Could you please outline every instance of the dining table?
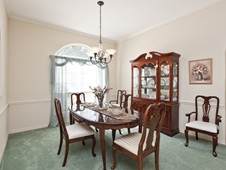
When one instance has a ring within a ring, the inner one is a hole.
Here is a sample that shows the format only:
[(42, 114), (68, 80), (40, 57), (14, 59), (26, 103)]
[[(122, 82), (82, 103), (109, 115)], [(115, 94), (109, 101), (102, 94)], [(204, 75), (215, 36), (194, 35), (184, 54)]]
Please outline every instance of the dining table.
[(102, 156), (103, 165), (103, 169), (106, 170), (106, 155), (105, 134), (105, 130), (107, 130), (111, 129), (112, 131), (112, 138), (113, 142), (115, 140), (115, 136), (116, 130), (118, 130), (124, 128), (132, 128), (138, 126), (140, 123), (139, 114), (137, 111), (130, 109), (125, 109), (127, 110), (117, 107), (107, 107), (99, 108), (98, 106), (93, 103), (84, 103), (80, 105), (73, 105), (69, 108), (70, 114), (71, 117), (78, 121), (86, 123), (87, 125), (91, 125), (98, 129), (99, 137), (100, 141), (100, 145)]

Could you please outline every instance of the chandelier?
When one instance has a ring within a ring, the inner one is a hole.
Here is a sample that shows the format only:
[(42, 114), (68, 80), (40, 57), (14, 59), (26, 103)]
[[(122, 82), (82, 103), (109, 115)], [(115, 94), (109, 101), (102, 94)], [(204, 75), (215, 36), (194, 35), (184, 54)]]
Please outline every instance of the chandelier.
[(101, 27), (101, 6), (105, 4), (104, 3), (103, 1), (98, 1), (97, 3), (100, 7), (100, 33), (99, 46), (97, 47), (93, 47), (92, 50), (92, 55), (90, 57), (90, 62), (93, 64), (95, 64), (99, 66), (105, 66), (109, 63), (111, 62), (113, 56), (116, 51), (115, 49), (106, 49), (104, 52), (102, 44)]

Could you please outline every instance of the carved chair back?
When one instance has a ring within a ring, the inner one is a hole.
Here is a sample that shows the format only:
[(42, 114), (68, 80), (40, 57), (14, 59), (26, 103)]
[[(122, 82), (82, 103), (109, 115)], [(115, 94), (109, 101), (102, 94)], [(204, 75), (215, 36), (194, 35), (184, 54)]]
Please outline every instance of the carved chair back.
[(76, 100), (76, 104), (79, 105), (80, 105), (80, 104), (85, 102), (85, 94), (82, 92), (78, 93), (72, 93), (71, 96), (71, 104), (72, 106), (75, 102)]
[[(160, 137), (160, 132), (166, 113), (165, 103), (156, 103), (156, 104), (152, 104), (148, 106), (145, 112), (143, 122), (143, 130), (141, 139), (139, 143), (139, 147), (138, 154), (142, 154), (140, 153), (143, 152), (143, 145), (145, 144), (146, 146), (144, 151), (144, 155), (148, 154), (152, 152), (156, 149), (157, 150), (159, 149)], [(153, 145), (154, 142), (154, 147)]]
[(121, 104), (123, 102), (122, 97), (123, 94), (126, 94), (126, 90), (118, 90), (117, 93), (117, 99), (116, 104)]
[[(216, 114), (214, 115), (214, 119), (215, 117), (214, 123), (218, 125), (219, 125), (219, 122), (217, 120), (219, 108), (219, 98), (215, 96), (206, 96), (198, 95), (197, 97), (196, 95), (195, 102), (196, 111), (195, 120), (198, 120), (199, 114), (202, 114), (202, 121), (206, 122), (210, 122), (210, 113)], [(202, 109), (200, 111), (199, 108), (199, 103), (202, 102), (202, 106), (201, 104)], [(217, 104), (215, 105), (217, 106), (213, 106), (213, 103)]]
[(65, 139), (69, 139), (68, 132), (67, 132), (63, 116), (62, 111), (61, 104), (60, 100), (59, 100), (55, 98), (54, 101), (55, 105), (55, 109), (59, 125), (61, 135), (62, 133), (63, 135), (65, 138)]
[(131, 102), (132, 98), (131, 100), (132, 96), (131, 94), (122, 94), (122, 98), (123, 104), (122, 102), (120, 107), (124, 108), (127, 113), (128, 109), (132, 108), (131, 107)]

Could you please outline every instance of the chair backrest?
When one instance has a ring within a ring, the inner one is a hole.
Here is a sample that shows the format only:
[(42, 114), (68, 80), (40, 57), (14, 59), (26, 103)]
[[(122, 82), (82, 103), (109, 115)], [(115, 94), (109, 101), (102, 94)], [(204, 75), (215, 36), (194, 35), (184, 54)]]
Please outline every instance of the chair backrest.
[(55, 98), (54, 101), (55, 106), (55, 110), (57, 117), (59, 125), (59, 127), (62, 134), (63, 132), (63, 134), (67, 140), (69, 138), (68, 135), (65, 124), (62, 112), (61, 104), (60, 100), (59, 100)]
[(123, 104), (122, 102), (120, 107), (125, 108), (123, 109), (127, 110), (131, 108), (131, 104), (132, 100), (131, 102), (132, 98), (131, 100), (132, 96), (131, 94), (122, 94), (122, 98)]
[[(202, 106), (201, 104), (202, 109), (202, 113), (199, 114), (202, 114), (202, 121), (207, 122), (211, 121), (210, 120), (210, 116), (209, 118), (210, 113), (214, 113), (215, 115), (215, 124), (217, 124), (217, 119), (219, 108), (219, 98), (216, 96), (207, 96), (197, 95), (195, 99), (195, 106), (196, 111), (195, 120), (198, 120), (199, 110), (199, 103), (202, 102)], [(213, 107), (213, 103), (217, 104)], [(211, 104), (212, 102), (212, 106)]]
[(144, 114), (143, 125), (144, 125), (143, 128), (142, 135), (141, 139), (139, 143), (139, 147), (138, 154), (141, 154), (143, 151), (143, 145), (145, 146), (144, 153), (145, 154), (152, 152), (156, 149), (159, 149), (160, 137), (160, 132), (166, 113), (165, 103), (156, 103), (154, 104), (150, 104), (147, 108)]
[(80, 105), (80, 104), (85, 102), (85, 93), (81, 92), (79, 93), (72, 93), (71, 96), (71, 105), (75, 104), (75, 100), (76, 102), (76, 104), (79, 105)]
[(117, 99), (116, 103), (118, 104), (122, 104), (123, 100), (122, 99), (122, 95), (125, 94), (126, 94), (126, 90), (118, 90), (117, 93)]

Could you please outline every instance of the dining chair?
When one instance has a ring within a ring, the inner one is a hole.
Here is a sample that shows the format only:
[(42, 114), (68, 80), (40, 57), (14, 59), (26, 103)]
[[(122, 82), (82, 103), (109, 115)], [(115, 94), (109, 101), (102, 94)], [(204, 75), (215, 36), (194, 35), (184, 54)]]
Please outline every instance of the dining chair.
[[(76, 110), (80, 111), (86, 109), (83, 107), (84, 108), (79, 107), (82, 106), (80, 105), (86, 102), (85, 98), (85, 94), (84, 92), (80, 92), (78, 93), (72, 93), (71, 96), (71, 108), (76, 102)], [(70, 119), (70, 124), (74, 124), (76, 122), (74, 121), (81, 123), (80, 120), (79, 120), (70, 113), (72, 112), (68, 113), (71, 115), (69, 115)], [(98, 130), (99, 129), (95, 128), (96, 132), (98, 132)]]
[(165, 105), (164, 103), (157, 103), (153, 104), (150, 104), (147, 108), (144, 114), (144, 126), (142, 130), (142, 133), (136, 132), (130, 133), (126, 135), (122, 136), (115, 140), (113, 146), (112, 145), (113, 161), (113, 166), (110, 168), (115, 170), (116, 166), (116, 151), (118, 150), (130, 157), (138, 161), (138, 169), (141, 170), (143, 169), (143, 158), (147, 156), (152, 153), (155, 153), (155, 170), (159, 170), (159, 152), (160, 136), (160, 132), (166, 112)]
[[(121, 96), (123, 102), (121, 107), (125, 110), (126, 113), (128, 113), (128, 109), (131, 109), (131, 105), (132, 95), (130, 94), (122, 94), (122, 98)], [(119, 133), (122, 134), (121, 130), (119, 128)], [(130, 128), (128, 128), (128, 133), (130, 133)]]
[[(76, 104), (76, 110), (80, 110), (81, 109), (80, 106), (83, 102), (84, 104), (86, 100), (85, 99), (85, 93), (83, 92), (79, 92), (81, 93), (72, 93), (71, 96), (71, 107)], [(70, 112), (69, 114), (71, 115), (69, 115), (70, 119), (70, 124), (74, 124), (75, 120), (78, 122), (81, 122), (78, 120), (74, 117), (73, 118), (73, 114), (72, 116)]]
[[(211, 136), (213, 141), (212, 146), (212, 153), (215, 158), (217, 156), (216, 149), (216, 148), (218, 144), (219, 124), (221, 121), (221, 117), (218, 113), (219, 109), (219, 105), (220, 99), (216, 96), (209, 96), (197, 95), (195, 98), (195, 111), (186, 114), (187, 118), (188, 116), (188, 121), (185, 126), (185, 136), (186, 140), (185, 145), (187, 147), (189, 142), (188, 139), (188, 133), (189, 131), (193, 131), (195, 132), (196, 140), (198, 140), (198, 133), (202, 133)], [(194, 115), (195, 117), (192, 121), (191, 119), (191, 115)], [(210, 116), (211, 113), (214, 116)], [(202, 107), (200, 109), (199, 105), (200, 106)], [(201, 120), (198, 118), (202, 118)]]
[(114, 100), (109, 101), (109, 104), (113, 106), (120, 107), (122, 107), (124, 101), (122, 99), (122, 95), (125, 94), (126, 94), (126, 90), (118, 90), (117, 93), (116, 99)]
[(66, 126), (64, 120), (62, 113), (61, 104), (60, 100), (59, 100), (55, 98), (54, 102), (55, 106), (55, 109), (59, 125), (60, 133), (60, 142), (57, 155), (58, 154), (59, 155), (61, 151), (63, 140), (64, 138), (65, 142), (65, 151), (64, 160), (62, 165), (63, 167), (66, 165), (69, 149), (69, 144), (80, 141), (83, 141), (87, 139), (92, 139), (93, 143), (92, 144), (92, 156), (95, 157), (96, 155), (94, 152), (96, 141), (94, 134), (94, 130), (90, 127), (85, 124), (81, 123), (77, 123), (72, 125)]

